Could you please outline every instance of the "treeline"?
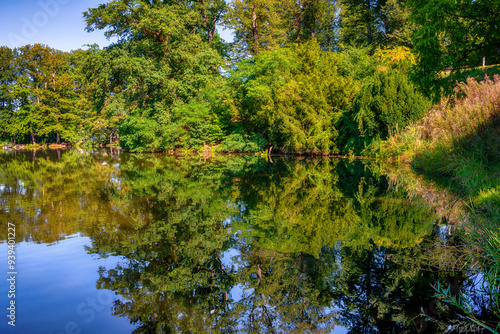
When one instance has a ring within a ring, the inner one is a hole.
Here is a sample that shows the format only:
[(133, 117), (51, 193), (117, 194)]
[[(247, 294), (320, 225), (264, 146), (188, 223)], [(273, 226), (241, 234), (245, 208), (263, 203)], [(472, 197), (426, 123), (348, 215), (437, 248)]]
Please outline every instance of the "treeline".
[[(401, 128), (423, 116), (433, 100), (445, 91), (441, 72), (448, 68), (459, 74), (461, 69), (479, 66), (485, 58), (490, 63), (498, 63), (500, 40), (496, 18), (500, 11), (500, 1), (421, 0), (270, 0), (235, 0), (228, 4), (222, 0), (168, 1), (113, 0), (83, 13), (89, 32), (100, 28), (108, 36), (116, 36), (119, 41), (103, 49), (96, 46), (67, 53), (37, 44), (14, 49), (0, 47), (0, 131), (2, 140), (15, 143), (67, 142), (93, 145), (118, 142), (120, 146), (131, 151), (156, 151), (182, 149), (200, 149), (208, 145), (222, 151), (255, 152), (269, 149), (289, 153), (332, 154), (358, 153), (375, 138), (385, 138), (392, 129)], [(225, 43), (216, 31), (220, 25), (234, 30), (235, 43)]]

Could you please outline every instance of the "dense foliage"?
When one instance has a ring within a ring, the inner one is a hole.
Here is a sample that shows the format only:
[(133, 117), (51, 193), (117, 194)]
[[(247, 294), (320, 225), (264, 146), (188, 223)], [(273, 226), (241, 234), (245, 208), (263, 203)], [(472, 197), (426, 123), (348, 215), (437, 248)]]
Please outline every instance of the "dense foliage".
[[(385, 139), (390, 133), (398, 128), (402, 128), (408, 125), (412, 121), (416, 121), (422, 117), (429, 107), (429, 103), (414, 87), (407, 77), (393, 70), (377, 72), (377, 73), (366, 81), (357, 98), (350, 114), (346, 118), (344, 122), (351, 125), (345, 128), (344, 138), (349, 142), (345, 146), (354, 149), (357, 147), (350, 147), (356, 143), (369, 143), (375, 138), (380, 138)], [(351, 121), (353, 119), (356, 126), (352, 126)]]
[[(103, 30), (106, 35), (116, 37), (117, 42), (101, 50), (97, 45), (67, 53), (37, 44), (14, 49), (0, 47), (0, 136), (4, 143), (82, 143), (86, 145), (118, 145), (131, 152), (215, 148), (220, 151), (249, 152), (267, 151), (308, 154), (337, 154), (358, 153), (375, 138), (386, 138), (391, 129), (402, 128), (421, 117), (429, 105), (420, 90), (435, 98), (442, 91), (429, 89), (443, 83), (439, 73), (449, 66), (456, 70), (477, 64), (485, 56), (489, 63), (498, 60), (498, 27), (495, 17), (499, 4), (494, 1), (469, 2), (456, 0), (421, 2), (414, 0), (343, 0), (264, 1), (256, 0), (239, 0), (228, 3), (219, 0), (174, 1), (112, 0), (83, 12), (88, 31)], [(235, 37), (234, 43), (223, 42), (216, 29), (222, 26), (232, 29)]]
[[(475, 71), (484, 79), (485, 65), (500, 63), (500, 0), (246, 0), (110, 0), (83, 13), (88, 31), (101, 30), (118, 41), (104, 49), (94, 45), (85, 50), (62, 52), (40, 43), (12, 49), (0, 45), (0, 139), (3, 145), (60, 143), (119, 146), (134, 153), (173, 150), (216, 150), (230, 152), (274, 152), (319, 155), (413, 152), (415, 166), (449, 178), (448, 188), (469, 197), (472, 219), (480, 228), (467, 236), (485, 257), (483, 275), (498, 298), (492, 310), (498, 310), (499, 226), (499, 78), (460, 85), (456, 95), (446, 96), (457, 79)], [(368, 322), (382, 329), (385, 322), (400, 317), (399, 309), (411, 307), (421, 285), (413, 285), (421, 269), (390, 263), (384, 268), (376, 259), (390, 254), (389, 248), (419, 243), (425, 234), (418, 224), (430, 214), (420, 207), (403, 207), (399, 197), (380, 199), (377, 182), (343, 173), (349, 185), (340, 188), (334, 166), (322, 165), (309, 172), (296, 165), (275, 173), (279, 182), (267, 179), (259, 185), (239, 181), (260, 179), (258, 173), (208, 174), (202, 165), (176, 169), (153, 159), (141, 166), (123, 161), (124, 188), (115, 187), (111, 181), (98, 187), (90, 181), (115, 175), (112, 161), (96, 161), (67, 154), (65, 165), (39, 161), (41, 175), (51, 175), (50, 181), (40, 184), (33, 174), (36, 150), (31, 159), (14, 160), (0, 176), (10, 180), (17, 173), (24, 180), (0, 190), (14, 193), (16, 201), (7, 203), (9, 215), (21, 224), (47, 218), (46, 223), (55, 222), (65, 214), (69, 224), (78, 224), (78, 211), (96, 213), (97, 200), (64, 205), (68, 182), (78, 188), (80, 197), (92, 192), (110, 200), (113, 209), (95, 219), (109, 222), (109, 231), (96, 226), (89, 232), (96, 242), (89, 251), (120, 254), (114, 247), (120, 243), (129, 248), (120, 255), (137, 259), (141, 274), (124, 267), (100, 273), (100, 286), (119, 291), (116, 282), (130, 286), (131, 303), (117, 306), (116, 313), (150, 326), (150, 310), (174, 303), (178, 312), (152, 325), (164, 329), (184, 315), (183, 308), (191, 304), (208, 311), (214, 304), (227, 305), (227, 292), (234, 282), (220, 264), (219, 252), (228, 249), (227, 229), (219, 222), (236, 208), (235, 223), (252, 225), (251, 246), (241, 246), (241, 266), (234, 271), (236, 277), (253, 277), (247, 288), (257, 291), (234, 309), (224, 308), (227, 318), (211, 318), (214, 322), (254, 317), (253, 304), (282, 310), (296, 326), (317, 326), (303, 317), (319, 318), (320, 306), (329, 298), (358, 311), (361, 317), (338, 313), (343, 325), (366, 332)], [(304, 314), (301, 292), (294, 284), (309, 267), (315, 274), (305, 279), (304, 290), (314, 291), (312, 316)], [(234, 186), (234, 202), (254, 196), (256, 202), (244, 208), (229, 207), (217, 184), (225, 182)], [(386, 298), (399, 289), (399, 284), (412, 284), (415, 293), (392, 303)], [(338, 288), (329, 287), (326, 271), (316, 270), (321, 261), (330, 261), (328, 275), (340, 275)], [(159, 307), (147, 289), (158, 286), (169, 292)], [(224, 26), (234, 31), (234, 43), (224, 42), (216, 30)], [(55, 241), (62, 232), (56, 226), (35, 231)], [(145, 206), (139, 212), (126, 206), (127, 191)], [(115, 223), (129, 216), (136, 218), (118, 234), (113, 234)], [(399, 223), (400, 210), (411, 216), (408, 231)], [(189, 178), (197, 182), (186, 194), (179, 186)], [(195, 279), (178, 292), (174, 292), (192, 271)], [(277, 325), (256, 319), (251, 326)], [(440, 102), (423, 118), (432, 100)], [(333, 244), (345, 239), (341, 253)], [(334, 271), (339, 262), (343, 267), (343, 274)], [(75, 170), (78, 177), (68, 178), (67, 172)], [(372, 280), (377, 288), (373, 291), (367, 288)], [(331, 207), (317, 206), (322, 199)], [(386, 270), (395, 280), (382, 277)], [(282, 230), (293, 233), (285, 240)], [(419, 119), (420, 123), (398, 132)], [(354, 227), (341, 226), (348, 220)], [(41, 201), (41, 211), (33, 209)], [(361, 240), (372, 244), (363, 248)], [(308, 260), (305, 254), (317, 256)]]
[(338, 132), (336, 125), (343, 111), (347, 109), (356, 91), (356, 85), (353, 80), (340, 74), (341, 55), (333, 52), (323, 52), (316, 39), (300, 45), (268, 52), (263, 52), (242, 63), (231, 77), (237, 90), (237, 113), (238, 127), (250, 133), (259, 133), (264, 136), (269, 144), (287, 152), (306, 152), (327, 154), (340, 152), (337, 145)]

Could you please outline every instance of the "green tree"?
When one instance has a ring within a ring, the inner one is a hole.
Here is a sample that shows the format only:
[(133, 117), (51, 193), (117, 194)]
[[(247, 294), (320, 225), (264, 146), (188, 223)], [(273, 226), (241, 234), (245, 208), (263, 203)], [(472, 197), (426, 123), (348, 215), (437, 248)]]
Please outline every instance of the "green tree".
[(236, 50), (245, 55), (254, 55), (263, 51), (272, 51), (291, 43), (304, 43), (314, 39), (318, 40), (322, 48), (326, 50), (333, 50), (338, 48), (339, 28), (339, 3), (335, 0), (302, 0), (298, 1), (284, 0), (278, 0), (270, 2), (239, 0), (231, 3), (230, 8), (225, 20), (226, 25), (235, 30)]
[(411, 82), (405, 72), (390, 68), (377, 71), (372, 77), (367, 78), (359, 94), (356, 98), (353, 108), (345, 115), (341, 122), (342, 136), (340, 140), (344, 151), (360, 151), (375, 138), (385, 139), (392, 131), (406, 127), (410, 122), (414, 122), (420, 119), (430, 106), (429, 102)]
[(301, 45), (268, 52), (264, 52), (241, 64), (232, 76), (238, 91), (238, 100), (240, 112), (237, 118), (243, 128), (250, 133), (259, 133), (265, 136), (271, 146), (286, 152), (307, 152), (317, 154), (328, 154), (338, 152), (337, 141), (338, 133), (336, 127), (337, 123), (356, 91), (354, 83), (350, 78), (340, 75), (339, 70), (341, 55), (331, 52), (323, 52), (315, 39)]
[(0, 117), (1, 137), (11, 139), (15, 146), (16, 142), (16, 135), (22, 134), (22, 127), (15, 121), (16, 114), (16, 110), (18, 107), (16, 104), (15, 83), (17, 78), (17, 70), (15, 60), (15, 50), (2, 46), (0, 49)]
[(98, 89), (102, 94), (100, 100), (100, 113), (123, 116), (124, 120), (119, 124), (120, 145), (129, 150), (141, 151), (145, 150), (152, 151), (205, 144), (211, 144), (220, 139), (221, 133), (220, 116), (214, 106), (219, 99), (216, 88), (225, 84), (225, 79), (219, 74), (219, 67), (224, 64), (215, 44), (214, 23), (218, 22), (225, 9), (221, 2), (184, 3), (180, 2), (112, 1), (84, 13), (88, 30), (105, 29), (108, 36), (115, 36), (119, 38), (119, 43), (107, 49), (105, 55), (96, 55), (106, 57), (109, 70), (109, 81), (98, 74), (94, 75), (103, 87)]
[(74, 99), (73, 82), (70, 72), (69, 55), (55, 50), (45, 45), (36, 44), (22, 47), (18, 49), (18, 64), (19, 68), (18, 83), (18, 89), (22, 92), (18, 96), (20, 103), (19, 117), (29, 131), (32, 143), (35, 143), (35, 135), (48, 138), (52, 136), (59, 145), (61, 139), (73, 142), (77, 137), (75, 129), (78, 119), (73, 106)]
[(370, 46), (373, 48), (379, 45), (384, 47), (405, 46), (412, 47), (411, 35), (416, 26), (410, 22), (411, 11), (405, 0), (347, 0), (342, 1), (341, 12), (342, 21), (341, 36), (341, 41), (344, 46)]
[(344, 44), (360, 46), (378, 44), (382, 41), (383, 32), (379, 27), (383, 26), (382, 22), (381, 7), (384, 5), (385, 1), (373, 0), (348, 0), (343, 2), (342, 9), (342, 40)]
[(459, 70), (465, 67), (476, 67), (481, 65), (484, 57), (488, 64), (494, 64), (500, 62), (500, 54), (498, 50), (500, 46), (500, 41), (498, 16), (500, 12), (500, 2), (493, 0), (472, 1), (462, 0), (434, 0), (430, 1), (408, 0), (413, 12), (412, 19), (419, 26), (414, 35), (414, 46), (420, 57), (419, 68), (420, 79), (424, 87), (428, 79), (436, 79), (439, 72), (451, 67), (455, 70)]
[(384, 28), (385, 36), (385, 45), (388, 47), (404, 46), (413, 49), (414, 46), (412, 38), (414, 32), (417, 28), (417, 26), (411, 19), (412, 11), (412, 7), (408, 5), (408, 0), (387, 0), (381, 9), (384, 17), (385, 17)]
[(340, 10), (340, 5), (339, 1), (333, 0), (301, 0), (295, 3), (292, 20), (290, 24), (290, 41), (303, 42), (316, 38), (321, 46), (324, 50), (335, 50), (339, 48)]
[(75, 107), (80, 121), (78, 129), (79, 138), (87, 141), (95, 145), (103, 143), (112, 143), (118, 139), (118, 128), (125, 115), (125, 111), (122, 94), (115, 94), (112, 90), (112, 83), (110, 79), (111, 63), (106, 51), (99, 49), (95, 44), (87, 50), (79, 50), (73, 51), (70, 57), (71, 61), (71, 73), (74, 81), (75, 99)]
[(274, 0), (270, 1), (256, 0), (236, 0), (231, 3), (228, 13), (225, 19), (225, 24), (234, 30), (236, 45), (239, 51), (247, 55), (255, 55), (263, 51), (275, 50), (284, 45), (288, 38), (287, 33), (290, 11), (294, 3), (288, 0), (284, 1)]

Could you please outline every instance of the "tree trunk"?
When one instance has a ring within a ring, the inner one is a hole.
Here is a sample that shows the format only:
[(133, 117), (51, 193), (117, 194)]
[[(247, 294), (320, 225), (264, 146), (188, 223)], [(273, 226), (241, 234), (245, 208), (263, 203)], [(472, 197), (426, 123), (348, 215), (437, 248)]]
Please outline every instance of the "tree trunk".
[(298, 5), (297, 15), (295, 19), (295, 21), (297, 29), (297, 34), (296, 41), (299, 42), (300, 40), (300, 36), (302, 25), (302, 13), (301, 15), (302, 4), (300, 0), (299, 0)]
[(371, 5), (370, 0), (365, 1), (365, 8), (366, 12), (365, 16), (367, 28), (367, 34), (368, 44), (370, 45), (374, 42), (374, 38), (371, 24), (374, 18), (373, 15), (374, 15), (371, 10)]
[(207, 14), (205, 2), (206, 1), (202, 0), (203, 12), (203, 18), (206, 24), (206, 27), (208, 35), (208, 42), (211, 43), (213, 39), (213, 30), (210, 24), (210, 22)]
[(35, 145), (35, 136), (33, 132), (30, 133), (31, 140), (31, 144), (34, 145)]
[(253, 50), (255, 55), (256, 54), (259, 52), (258, 38), (257, 19), (256, 8), (255, 4), (253, 4), (252, 9), (252, 30), (254, 45)]
[(211, 43), (213, 39), (213, 33), (211, 29), (210, 28), (206, 29), (208, 30), (208, 42)]
[(13, 146), (16, 146), (16, 142), (15, 135), (13, 135)]
[(56, 133), (56, 142), (59, 146), (60, 142), (60, 137), (59, 133)]

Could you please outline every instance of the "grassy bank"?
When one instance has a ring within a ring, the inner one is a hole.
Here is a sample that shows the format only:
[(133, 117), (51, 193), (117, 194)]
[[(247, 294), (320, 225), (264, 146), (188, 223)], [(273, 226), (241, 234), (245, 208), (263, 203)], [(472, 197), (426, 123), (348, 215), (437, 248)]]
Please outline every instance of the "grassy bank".
[(367, 148), (365, 154), (410, 164), (414, 169), (424, 172), (427, 177), (443, 188), (461, 198), (465, 205), (467, 215), (462, 218), (462, 237), (468, 246), (471, 268), (477, 268), (483, 285), (462, 294), (461, 298), (453, 297), (445, 287), (437, 287), (439, 297), (463, 311), (463, 319), (456, 320), (472, 323), (492, 332), (499, 332), (500, 310), (499, 296), (500, 282), (500, 76), (496, 75), (493, 79), (486, 79), (480, 82), (470, 78), (464, 83), (458, 84), (451, 96), (444, 98), (430, 109), (421, 121), (402, 130), (396, 131), (385, 141), (377, 141)]

